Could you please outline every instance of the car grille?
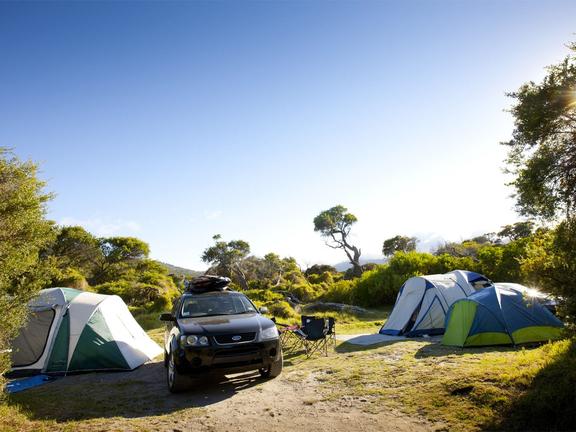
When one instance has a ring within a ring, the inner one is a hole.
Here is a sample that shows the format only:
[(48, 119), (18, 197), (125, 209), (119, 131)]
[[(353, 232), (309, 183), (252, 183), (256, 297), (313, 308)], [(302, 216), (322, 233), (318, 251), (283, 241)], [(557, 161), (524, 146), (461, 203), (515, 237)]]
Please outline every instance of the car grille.
[(218, 344), (231, 344), (249, 342), (254, 341), (256, 334), (254, 331), (249, 333), (240, 333), (224, 335), (214, 336), (215, 339)]

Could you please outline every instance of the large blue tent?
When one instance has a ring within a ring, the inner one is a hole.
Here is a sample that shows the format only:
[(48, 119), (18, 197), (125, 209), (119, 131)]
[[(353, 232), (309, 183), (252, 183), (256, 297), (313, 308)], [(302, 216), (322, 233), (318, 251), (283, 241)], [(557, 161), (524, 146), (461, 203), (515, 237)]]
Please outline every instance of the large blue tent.
[(553, 340), (560, 337), (563, 323), (542, 305), (538, 299), (528, 296), (517, 290), (493, 286), (476, 292), (467, 298), (458, 300), (451, 306), (446, 315), (446, 331), (443, 338), (442, 343), (446, 345), (459, 346), (481, 346), (485, 345), (518, 344)]

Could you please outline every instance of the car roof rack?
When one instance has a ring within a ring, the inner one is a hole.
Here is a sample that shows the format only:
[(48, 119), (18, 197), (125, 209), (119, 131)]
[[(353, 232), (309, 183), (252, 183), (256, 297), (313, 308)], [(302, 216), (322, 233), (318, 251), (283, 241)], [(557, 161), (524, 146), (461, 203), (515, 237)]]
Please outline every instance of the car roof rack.
[(193, 279), (186, 284), (186, 291), (192, 293), (201, 293), (215, 291), (221, 291), (226, 290), (231, 281), (231, 279), (227, 277), (223, 277), (214, 275), (203, 275)]

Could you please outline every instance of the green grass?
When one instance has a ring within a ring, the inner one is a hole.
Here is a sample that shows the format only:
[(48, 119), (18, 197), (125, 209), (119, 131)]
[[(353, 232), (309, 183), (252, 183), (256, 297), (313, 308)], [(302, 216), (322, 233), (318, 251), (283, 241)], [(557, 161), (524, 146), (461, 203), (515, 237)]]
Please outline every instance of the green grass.
[(321, 384), (324, 401), (335, 401), (348, 398), (365, 400), (364, 411), (377, 413), (384, 409), (398, 409), (409, 415), (423, 416), (449, 430), (573, 430), (576, 426), (576, 357), (574, 340), (564, 340), (534, 348), (493, 347), (481, 349), (456, 349), (425, 341), (405, 341), (368, 347), (358, 347), (345, 343), (338, 346), (336, 354), (307, 361), (300, 357), (291, 359), (295, 380), (300, 381), (313, 377)]

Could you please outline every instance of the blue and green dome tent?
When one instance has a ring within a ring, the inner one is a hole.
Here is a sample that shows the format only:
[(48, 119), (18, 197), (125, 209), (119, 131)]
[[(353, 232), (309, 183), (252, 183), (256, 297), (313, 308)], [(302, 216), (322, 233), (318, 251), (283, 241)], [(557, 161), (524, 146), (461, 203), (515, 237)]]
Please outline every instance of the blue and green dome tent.
[(458, 300), (451, 306), (446, 315), (446, 330), (442, 340), (443, 345), (464, 347), (470, 346), (503, 345), (542, 342), (560, 338), (563, 323), (541, 304), (536, 298), (523, 295), (520, 291), (502, 287), (493, 286), (479, 291), (466, 298)]

